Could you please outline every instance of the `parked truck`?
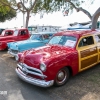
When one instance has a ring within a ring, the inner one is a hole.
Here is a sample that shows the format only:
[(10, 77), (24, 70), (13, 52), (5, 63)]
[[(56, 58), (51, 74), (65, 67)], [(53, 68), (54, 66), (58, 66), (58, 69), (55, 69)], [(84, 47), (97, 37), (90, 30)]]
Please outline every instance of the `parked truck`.
[(0, 50), (8, 49), (7, 48), (7, 43), (12, 42), (25, 40), (29, 38), (30, 36), (29, 32), (27, 28), (22, 28), (20, 29), (15, 29), (13, 35), (9, 36), (0, 37)]

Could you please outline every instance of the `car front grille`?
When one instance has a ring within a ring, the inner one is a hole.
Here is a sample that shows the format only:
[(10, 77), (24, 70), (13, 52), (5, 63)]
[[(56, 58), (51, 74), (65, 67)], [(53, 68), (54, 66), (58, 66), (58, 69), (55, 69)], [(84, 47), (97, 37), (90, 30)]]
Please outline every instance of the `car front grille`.
[(42, 79), (46, 78), (45, 74), (44, 76), (41, 70), (39, 69), (28, 66), (27, 65), (23, 63), (19, 63), (18, 66), (22, 71), (24, 73), (28, 75), (34, 76), (38, 77), (37, 76), (42, 78)]
[(18, 50), (9, 49), (11, 50), (8, 50), (12, 53), (17, 54), (18, 52)]

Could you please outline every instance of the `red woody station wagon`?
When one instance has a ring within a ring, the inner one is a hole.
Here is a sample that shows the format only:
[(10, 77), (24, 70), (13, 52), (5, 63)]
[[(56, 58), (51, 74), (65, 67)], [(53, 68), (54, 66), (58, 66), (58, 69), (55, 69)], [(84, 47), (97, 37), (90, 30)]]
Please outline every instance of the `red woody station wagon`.
[(60, 86), (64, 85), (68, 80), (71, 75), (73, 76), (80, 72), (89, 68), (100, 62), (100, 32), (96, 30), (95, 31), (89, 30), (86, 30), (82, 31), (67, 31), (56, 33), (50, 40), (46, 46), (41, 47), (33, 49), (20, 53), (17, 55), (18, 61), (19, 62), (17, 65), (16, 72), (19, 77), (20, 78), (25, 81), (32, 84), (43, 87), (49, 87), (53, 85)]

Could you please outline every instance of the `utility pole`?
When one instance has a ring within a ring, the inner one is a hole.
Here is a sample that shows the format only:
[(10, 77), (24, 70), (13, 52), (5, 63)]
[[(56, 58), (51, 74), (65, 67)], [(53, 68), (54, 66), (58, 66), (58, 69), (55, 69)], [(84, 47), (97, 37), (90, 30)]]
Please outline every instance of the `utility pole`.
[[(23, 12), (23, 28), (25, 27), (25, 13)], [(23, 1), (23, 5), (24, 5), (24, 0)], [(23, 9), (24, 12), (24, 6)]]

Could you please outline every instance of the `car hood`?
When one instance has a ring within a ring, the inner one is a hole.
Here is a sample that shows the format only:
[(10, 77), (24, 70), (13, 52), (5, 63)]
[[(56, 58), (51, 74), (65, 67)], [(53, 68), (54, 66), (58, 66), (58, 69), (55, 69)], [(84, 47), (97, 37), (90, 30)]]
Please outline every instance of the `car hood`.
[(0, 35), (0, 37), (3, 37), (3, 35)]
[(27, 50), (41, 46), (45, 45), (46, 44), (38, 40), (33, 40), (27, 39), (29, 40), (20, 41), (16, 42), (8, 43), (8, 47), (11, 49), (20, 51), (21, 52), (25, 50)]
[(50, 61), (54, 61), (55, 57), (56, 58), (56, 62), (58, 58), (62, 59), (60, 58), (61, 56), (64, 57), (69, 53), (70, 53), (75, 49), (69, 48), (67, 48), (63, 46), (57, 45), (53, 46), (55, 45), (47, 45), (45, 46), (34, 49), (29, 50), (24, 52), (23, 55), (23, 59), (24, 63), (31, 63), (32, 66), (38, 65), (42, 62)]

